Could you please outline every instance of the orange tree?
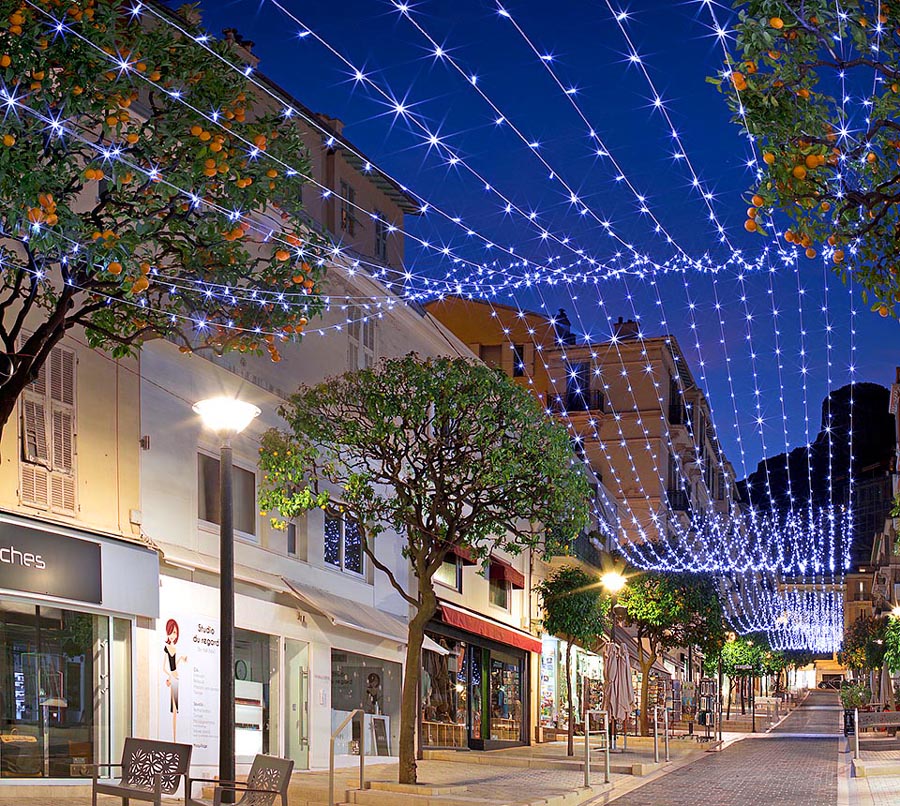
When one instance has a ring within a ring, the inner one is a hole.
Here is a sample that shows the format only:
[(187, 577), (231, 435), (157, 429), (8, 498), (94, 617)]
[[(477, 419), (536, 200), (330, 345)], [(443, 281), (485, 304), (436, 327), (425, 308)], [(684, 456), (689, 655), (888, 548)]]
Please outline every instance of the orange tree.
[(751, 189), (746, 230), (762, 231), (764, 214), (777, 207), (793, 220), (784, 237), (814, 259), (820, 247), (844, 281), (849, 270), (864, 288), (863, 297), (883, 316), (897, 316), (900, 300), (896, 256), (900, 248), (900, 37), (900, 3), (863, 0), (790, 0), (753, 0), (741, 3), (734, 50), (737, 54), (722, 77), (711, 79), (725, 90), (737, 124), (748, 128), (763, 154), (758, 183)]
[[(278, 361), (278, 340), (300, 334), (309, 317), (322, 310), (317, 293), (323, 272), (319, 243), (298, 217), (301, 185), (309, 163), (299, 131), (273, 102), (255, 96), (245, 76), (160, 20), (130, 13), (133, 4), (122, 0), (24, 1), (0, 0), (0, 303), (0, 358), (5, 382), (0, 385), (0, 430), (6, 424), (24, 387), (36, 377), (54, 345), (73, 327), (83, 328), (89, 343), (120, 357), (135, 351), (145, 339), (162, 336), (178, 342), (184, 351), (203, 349), (265, 352)], [(209, 46), (226, 60), (237, 61), (223, 42)]]
[[(586, 523), (591, 489), (570, 447), (566, 429), (544, 413), (531, 394), (497, 371), (465, 359), (437, 358), (422, 360), (412, 354), (383, 362), (376, 368), (352, 371), (312, 387), (302, 387), (280, 411), (288, 429), (265, 433), (260, 450), (260, 467), (264, 474), (260, 497), (261, 509), (277, 514), (275, 526), (316, 506), (340, 506), (364, 530), (363, 552), (410, 607), (407, 651), (400, 708), (399, 781), (416, 783), (415, 732), (424, 630), (438, 609), (433, 577), (450, 551), (462, 550), (484, 561), (496, 547), (515, 554), (532, 547), (550, 552), (578, 533)], [(393, 548), (377, 551), (386, 540), (398, 541), (410, 570), (393, 567), (383, 560)]]

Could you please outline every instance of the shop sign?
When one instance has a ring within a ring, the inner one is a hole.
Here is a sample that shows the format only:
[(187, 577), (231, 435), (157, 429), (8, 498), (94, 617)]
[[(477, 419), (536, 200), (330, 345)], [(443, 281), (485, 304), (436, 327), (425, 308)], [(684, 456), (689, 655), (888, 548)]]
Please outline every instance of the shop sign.
[(0, 588), (98, 604), (102, 603), (101, 566), (101, 546), (97, 543), (68, 536), (0, 521)]

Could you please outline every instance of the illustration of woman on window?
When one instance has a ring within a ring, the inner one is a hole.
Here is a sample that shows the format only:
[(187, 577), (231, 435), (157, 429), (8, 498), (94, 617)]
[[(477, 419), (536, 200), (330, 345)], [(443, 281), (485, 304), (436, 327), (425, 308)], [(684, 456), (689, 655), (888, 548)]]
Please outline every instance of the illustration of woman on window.
[(187, 661), (187, 655), (178, 656), (176, 644), (179, 638), (179, 628), (177, 622), (173, 619), (168, 619), (165, 629), (166, 635), (164, 650), (164, 662), (163, 669), (166, 676), (166, 685), (169, 689), (170, 695), (170, 711), (172, 715), (172, 740), (177, 742), (177, 717), (179, 709), (179, 680), (178, 669), (179, 665)]

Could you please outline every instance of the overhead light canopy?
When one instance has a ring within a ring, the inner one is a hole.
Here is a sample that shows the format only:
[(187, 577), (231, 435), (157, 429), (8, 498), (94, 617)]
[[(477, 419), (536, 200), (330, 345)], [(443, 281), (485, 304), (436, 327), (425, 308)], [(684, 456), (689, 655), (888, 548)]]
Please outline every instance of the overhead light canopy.
[(205, 427), (221, 436), (233, 436), (242, 432), (262, 412), (258, 407), (250, 403), (234, 398), (222, 396), (200, 401), (193, 406), (193, 411), (199, 415)]

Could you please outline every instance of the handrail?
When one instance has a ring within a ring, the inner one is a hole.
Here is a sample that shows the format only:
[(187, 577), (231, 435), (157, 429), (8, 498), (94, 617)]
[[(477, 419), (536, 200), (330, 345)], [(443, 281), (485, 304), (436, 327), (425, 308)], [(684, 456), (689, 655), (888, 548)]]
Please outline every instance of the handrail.
[(365, 782), (364, 774), (365, 756), (365, 710), (358, 708), (351, 711), (348, 715), (333, 732), (330, 738), (329, 757), (329, 806), (335, 806), (334, 789), (335, 761), (335, 742), (337, 737), (358, 713), (360, 716), (360, 729), (359, 754), (360, 758), (359, 773), (359, 789), (363, 791)]

